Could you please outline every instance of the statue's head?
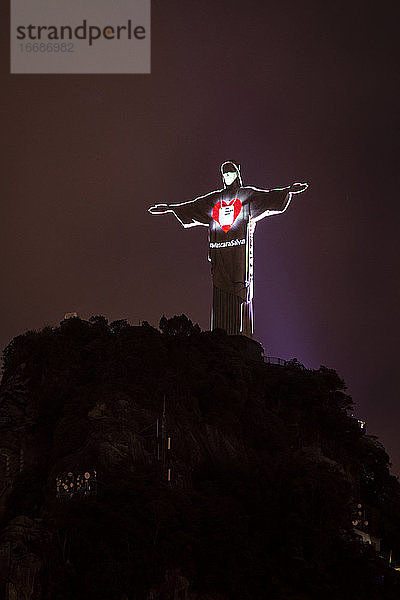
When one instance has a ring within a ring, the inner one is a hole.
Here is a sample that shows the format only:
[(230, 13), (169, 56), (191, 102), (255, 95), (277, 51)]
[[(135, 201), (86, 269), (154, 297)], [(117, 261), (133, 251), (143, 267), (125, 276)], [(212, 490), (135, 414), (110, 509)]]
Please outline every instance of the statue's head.
[(224, 187), (229, 188), (241, 187), (242, 184), (240, 172), (240, 166), (232, 161), (225, 161), (221, 166), (221, 173), (224, 185)]

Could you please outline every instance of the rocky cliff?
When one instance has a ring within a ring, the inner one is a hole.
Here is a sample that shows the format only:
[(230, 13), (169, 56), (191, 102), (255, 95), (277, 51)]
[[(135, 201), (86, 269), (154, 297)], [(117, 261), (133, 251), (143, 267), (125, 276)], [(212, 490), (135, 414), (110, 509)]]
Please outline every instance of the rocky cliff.
[[(295, 360), (281, 365), (265, 364), (257, 344), (245, 344), (221, 331), (202, 332), (185, 317), (160, 320), (161, 332), (145, 324), (136, 328), (121, 320), (108, 324), (104, 317), (92, 317), (88, 322), (73, 317), (54, 327), (16, 337), (4, 351), (4, 371), (0, 391), (0, 527), (0, 574), (2, 598), (24, 600), (110, 599), (121, 600), (199, 600), (341, 598), (398, 598), (399, 590), (398, 573), (387, 565), (400, 557), (400, 492), (397, 480), (390, 475), (388, 456), (377, 440), (365, 434), (351, 414), (351, 401), (339, 376), (331, 369), (307, 370)], [(364, 530), (382, 540), (380, 555), (355, 535), (352, 522), (356, 506), (362, 506)]]

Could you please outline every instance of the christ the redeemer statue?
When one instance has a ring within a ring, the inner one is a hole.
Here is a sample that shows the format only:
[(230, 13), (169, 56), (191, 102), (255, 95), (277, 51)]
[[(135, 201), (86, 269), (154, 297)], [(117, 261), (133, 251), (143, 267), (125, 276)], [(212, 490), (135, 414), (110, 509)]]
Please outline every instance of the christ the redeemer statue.
[(224, 187), (189, 201), (175, 204), (157, 204), (149, 209), (150, 214), (161, 214), (172, 212), (185, 228), (201, 225), (209, 228), (209, 258), (211, 265), (213, 284), (213, 303), (211, 329), (222, 328), (229, 334), (239, 334), (251, 337), (254, 331), (253, 320), (253, 236), (257, 221), (269, 216), (281, 213), (286, 210), (293, 194), (300, 193), (309, 186), (305, 183), (295, 183), (288, 187), (269, 190), (260, 189), (250, 186), (243, 186), (239, 166), (230, 160), (221, 164), (221, 171)]

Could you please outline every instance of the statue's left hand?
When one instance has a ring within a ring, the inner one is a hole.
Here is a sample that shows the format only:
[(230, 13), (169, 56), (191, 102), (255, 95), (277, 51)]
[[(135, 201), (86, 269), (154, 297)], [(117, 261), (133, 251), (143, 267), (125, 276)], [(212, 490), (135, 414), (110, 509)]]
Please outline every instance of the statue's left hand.
[(296, 194), (304, 191), (308, 188), (308, 184), (306, 183), (293, 183), (290, 188), (289, 191), (294, 194)]

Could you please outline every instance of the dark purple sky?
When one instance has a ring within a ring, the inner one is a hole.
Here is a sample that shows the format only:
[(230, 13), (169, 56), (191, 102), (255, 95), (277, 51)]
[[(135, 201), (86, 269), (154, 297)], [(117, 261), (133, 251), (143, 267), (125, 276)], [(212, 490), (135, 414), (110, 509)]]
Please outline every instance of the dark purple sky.
[[(224, 0), (152, 1), (152, 75), (9, 75), (8, 35), (2, 36), (3, 176), (5, 182), (1, 212), (1, 348), (23, 331), (59, 322), (66, 311), (76, 311), (84, 318), (100, 313), (111, 319), (146, 320), (157, 326), (160, 316), (184, 313), (208, 329), (211, 297), (206, 228), (183, 229), (172, 215), (153, 217), (146, 212), (150, 204), (186, 200), (220, 187), (219, 164), (229, 157), (241, 162), (244, 184), (279, 188), (295, 181), (308, 181), (311, 188), (295, 198), (286, 213), (260, 222), (256, 230), (255, 277), (256, 338), (264, 344), (268, 355), (297, 359), (313, 369), (322, 364), (336, 369), (346, 382), (355, 402), (357, 415), (367, 420), (368, 432), (378, 435), (390, 454), (396, 471), (400, 472), (398, 355), (399, 337), (399, 197), (397, 175), (399, 156), (399, 61), (397, 3), (295, 1), (234, 3)], [(1, 5), (1, 22), (8, 23), (7, 6)]]

